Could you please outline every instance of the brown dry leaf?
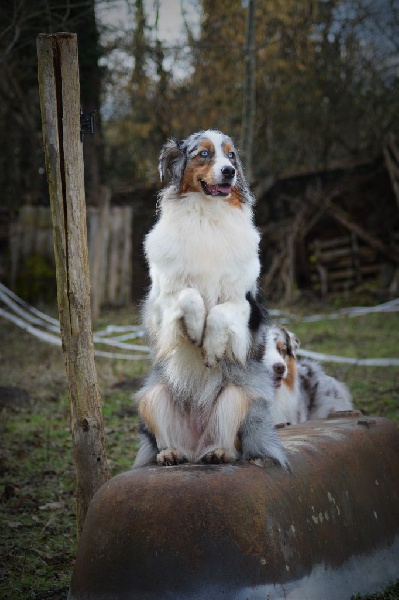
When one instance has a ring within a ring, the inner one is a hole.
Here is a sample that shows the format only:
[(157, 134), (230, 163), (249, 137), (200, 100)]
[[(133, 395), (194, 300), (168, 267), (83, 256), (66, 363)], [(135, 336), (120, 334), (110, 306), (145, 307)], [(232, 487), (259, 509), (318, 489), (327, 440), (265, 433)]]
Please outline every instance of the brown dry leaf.
[(22, 523), (18, 521), (8, 521), (7, 524), (9, 527), (14, 528), (18, 528), (23, 525), (22, 524)]
[(50, 502), (40, 506), (39, 505), (39, 510), (54, 510), (59, 509), (63, 507), (63, 502)]

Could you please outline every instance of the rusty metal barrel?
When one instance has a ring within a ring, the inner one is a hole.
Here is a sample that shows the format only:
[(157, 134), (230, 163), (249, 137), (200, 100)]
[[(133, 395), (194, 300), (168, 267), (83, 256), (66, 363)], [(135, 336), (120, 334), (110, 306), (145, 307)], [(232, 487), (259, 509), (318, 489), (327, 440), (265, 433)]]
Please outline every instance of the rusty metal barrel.
[(349, 600), (352, 594), (374, 592), (399, 577), (399, 431), (395, 424), (386, 419), (353, 413), (352, 416), (331, 418), (283, 428), (279, 431), (290, 459), (291, 473), (271, 464), (263, 467), (247, 463), (220, 465), (184, 465), (172, 467), (150, 467), (124, 472), (105, 483), (93, 498), (85, 521), (72, 578), (69, 600), (258, 600), (287, 598), (293, 600)]

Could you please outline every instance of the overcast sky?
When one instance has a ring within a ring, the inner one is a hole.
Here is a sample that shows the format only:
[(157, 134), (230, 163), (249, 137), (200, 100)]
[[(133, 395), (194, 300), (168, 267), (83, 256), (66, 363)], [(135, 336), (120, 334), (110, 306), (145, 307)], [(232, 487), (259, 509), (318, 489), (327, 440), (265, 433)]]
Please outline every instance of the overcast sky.
[[(181, 9), (181, 3), (183, 5), (187, 20), (195, 30), (198, 26), (198, 15), (199, 17), (198, 3), (191, 0), (159, 0), (159, 8), (158, 37), (163, 41), (170, 44), (183, 37), (184, 27)], [(126, 0), (116, 0), (105, 3), (98, 0), (96, 12), (97, 16), (101, 22), (120, 31), (132, 29), (132, 20)], [(155, 26), (157, 0), (144, 0), (145, 9), (149, 26)]]

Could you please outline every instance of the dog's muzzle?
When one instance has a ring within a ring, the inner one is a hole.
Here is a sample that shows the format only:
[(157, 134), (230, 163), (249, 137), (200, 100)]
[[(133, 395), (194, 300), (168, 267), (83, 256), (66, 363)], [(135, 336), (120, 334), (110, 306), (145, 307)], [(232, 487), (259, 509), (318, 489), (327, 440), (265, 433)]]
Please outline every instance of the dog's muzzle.
[(231, 165), (225, 165), (221, 170), (222, 177), (221, 182), (213, 185), (209, 184), (203, 180), (200, 180), (200, 183), (205, 194), (213, 196), (227, 196), (231, 193), (232, 185), (234, 185), (235, 176), (236, 172), (235, 168)]
[(273, 378), (274, 386), (277, 388), (281, 386), (283, 378), (284, 378), (286, 369), (284, 363), (274, 363), (273, 366)]

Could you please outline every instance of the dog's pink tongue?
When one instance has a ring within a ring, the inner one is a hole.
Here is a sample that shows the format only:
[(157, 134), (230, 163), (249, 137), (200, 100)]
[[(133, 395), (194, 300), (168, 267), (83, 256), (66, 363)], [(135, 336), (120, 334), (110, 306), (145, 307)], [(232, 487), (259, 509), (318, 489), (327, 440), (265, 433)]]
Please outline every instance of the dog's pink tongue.
[(207, 186), (210, 191), (212, 196), (215, 196), (220, 194), (227, 195), (229, 194), (231, 190), (231, 186), (227, 184), (225, 185), (219, 185)]

